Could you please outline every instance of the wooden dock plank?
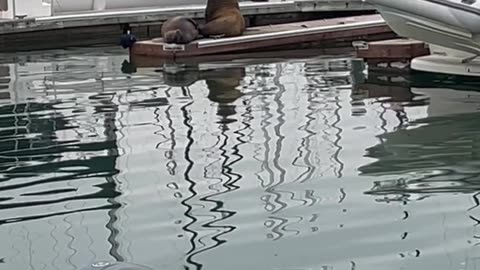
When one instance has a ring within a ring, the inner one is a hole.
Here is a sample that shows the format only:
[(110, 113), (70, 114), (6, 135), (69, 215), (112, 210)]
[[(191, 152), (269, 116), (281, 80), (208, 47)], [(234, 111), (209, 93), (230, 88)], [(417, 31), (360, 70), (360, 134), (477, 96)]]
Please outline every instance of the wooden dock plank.
[(408, 39), (392, 39), (388, 40), (369, 42), (367, 48), (357, 48), (357, 57), (367, 59), (410, 59), (421, 56), (427, 55), (429, 54), (429, 50), (425, 43), (420, 41)]
[(305, 28), (306, 29), (312, 29), (310, 28), (329, 26), (350, 23), (366, 22), (374, 20), (381, 20), (381, 16), (377, 15), (363, 15), (365, 16), (345, 17), (335, 18), (318, 20), (298, 22), (292, 23), (281, 24), (253, 27), (247, 30), (244, 34), (244, 36), (259, 34), (276, 33), (276, 32), (289, 31)]
[(424, 42), (410, 39), (400, 38), (391, 39), (373, 42), (370, 42), (356, 46), (356, 56), (363, 59), (368, 65), (368, 69), (372, 71), (403, 73), (411, 71), (410, 66), (411, 60), (417, 57), (422, 56), (429, 55), (430, 51), (428, 47)]
[(277, 47), (281, 45), (301, 44), (308, 42), (334, 40), (340, 40), (364, 38), (370, 35), (386, 33), (392, 33), (391, 29), (387, 26), (380, 15), (366, 15), (360, 16), (338, 18), (310, 21), (284, 24), (263, 26), (248, 28), (244, 35), (238, 37), (214, 39), (200, 39), (177, 49), (171, 50), (168, 45), (164, 44), (161, 39), (156, 39), (137, 42), (131, 50), (131, 55), (138, 55), (171, 58), (193, 57), (193, 56), (250, 51), (264, 48)]

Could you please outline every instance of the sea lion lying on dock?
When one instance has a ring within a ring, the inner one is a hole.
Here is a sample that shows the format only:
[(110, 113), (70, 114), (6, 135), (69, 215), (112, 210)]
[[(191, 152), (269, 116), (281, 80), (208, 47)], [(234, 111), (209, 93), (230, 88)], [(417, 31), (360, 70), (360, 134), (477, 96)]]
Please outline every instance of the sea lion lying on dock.
[(242, 35), (245, 30), (245, 20), (239, 8), (238, 0), (208, 0), (207, 4), (205, 17), (206, 23), (198, 27), (200, 32), (204, 37), (218, 36), (216, 37), (233, 37)]
[(196, 39), (199, 33), (197, 23), (191, 18), (183, 16), (177, 16), (169, 19), (163, 24), (161, 30), (161, 34), (165, 43), (187, 44)]

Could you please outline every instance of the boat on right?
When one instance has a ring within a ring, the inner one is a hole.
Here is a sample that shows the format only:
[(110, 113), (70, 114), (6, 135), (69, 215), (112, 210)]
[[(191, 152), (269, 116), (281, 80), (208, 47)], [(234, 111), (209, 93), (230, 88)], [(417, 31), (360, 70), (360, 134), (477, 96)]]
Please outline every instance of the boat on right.
[(480, 0), (404, 0), (400, 1), (394, 0), (366, 0), (375, 6), (392, 30), (402, 37), (414, 39), (427, 43), (430, 49), (430, 55), (414, 58), (411, 63), (411, 69), (427, 72), (459, 75), (466, 76), (480, 76), (480, 21)]

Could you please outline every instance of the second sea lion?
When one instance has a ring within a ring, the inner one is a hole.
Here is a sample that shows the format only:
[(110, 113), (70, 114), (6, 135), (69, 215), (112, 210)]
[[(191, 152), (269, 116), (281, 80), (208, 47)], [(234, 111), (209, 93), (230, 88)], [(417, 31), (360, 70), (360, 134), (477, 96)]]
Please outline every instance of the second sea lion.
[(202, 25), (198, 28), (201, 34), (206, 37), (213, 36), (228, 37), (241, 36), (245, 30), (245, 20), (239, 8), (238, 0), (208, 0), (207, 4), (205, 17), (206, 21), (205, 25)]
[(196, 39), (199, 33), (197, 23), (191, 18), (183, 16), (177, 16), (169, 19), (162, 25), (161, 32), (163, 39), (164, 43), (187, 44), (191, 42)]

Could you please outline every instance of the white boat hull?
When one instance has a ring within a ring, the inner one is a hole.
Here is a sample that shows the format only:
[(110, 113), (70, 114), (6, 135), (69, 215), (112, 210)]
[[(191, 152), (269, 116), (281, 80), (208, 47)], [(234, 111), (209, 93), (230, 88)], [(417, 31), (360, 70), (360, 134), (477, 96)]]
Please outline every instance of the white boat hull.
[(400, 1), (384, 0), (368, 0), (375, 5), (389, 26), (400, 36), (423, 41), (431, 45), (432, 55), (421, 57), (412, 61), (411, 68), (415, 70), (470, 76), (480, 76), (477, 60), (466, 64), (462, 63), (463, 59), (475, 55), (480, 55), (480, 2), (466, 4), (459, 0), (404, 0)]
[(444, 74), (449, 74), (463, 76), (480, 76), (480, 60), (475, 60), (469, 63), (462, 63), (462, 59), (458, 57), (435, 55), (429, 55), (427, 56), (419, 57), (412, 60), (411, 65), (411, 69), (419, 71), (430, 72)]
[[(480, 54), (480, 44), (479, 40), (480, 28), (480, 16), (466, 10), (454, 9), (452, 7), (438, 4), (424, 0), (404, 0), (400, 1), (384, 0), (368, 0), (376, 6), (389, 26), (400, 36), (411, 38), (446, 47), (476, 54)], [(468, 7), (480, 9), (480, 2)], [(459, 2), (461, 1), (445, 1), (446, 2)]]

